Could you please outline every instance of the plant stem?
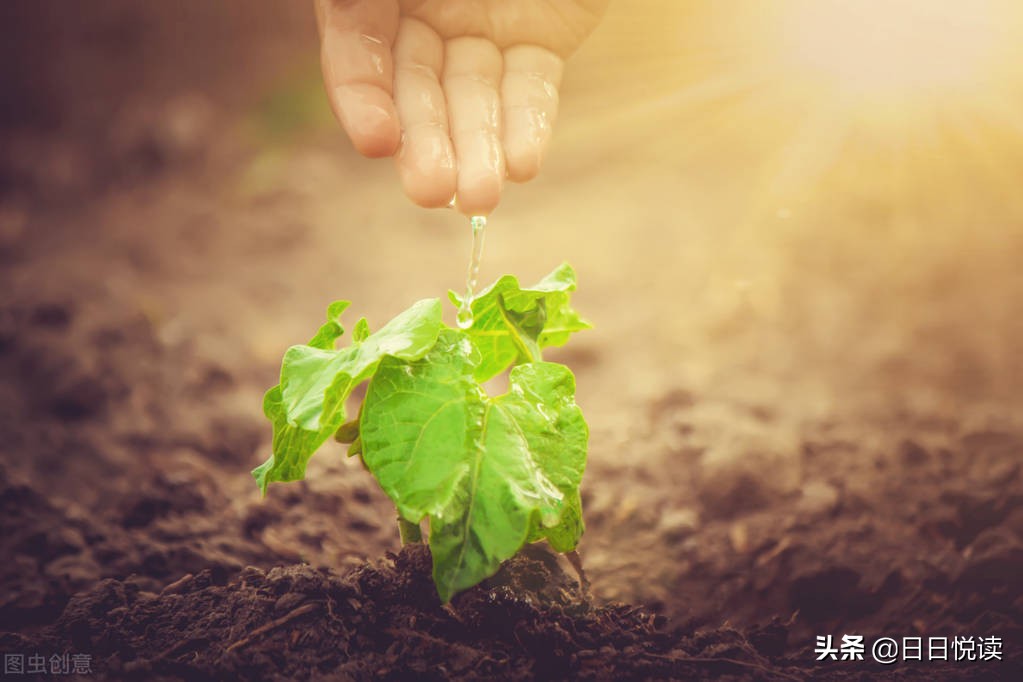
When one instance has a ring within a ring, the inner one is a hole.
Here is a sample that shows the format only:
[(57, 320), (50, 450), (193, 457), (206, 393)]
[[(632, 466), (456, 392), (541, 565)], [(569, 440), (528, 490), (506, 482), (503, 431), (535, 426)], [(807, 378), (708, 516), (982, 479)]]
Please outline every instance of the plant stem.
[(422, 534), (419, 525), (408, 521), (398, 516), (398, 522), (399, 532), (401, 540), (403, 546), (408, 544), (422, 541)]

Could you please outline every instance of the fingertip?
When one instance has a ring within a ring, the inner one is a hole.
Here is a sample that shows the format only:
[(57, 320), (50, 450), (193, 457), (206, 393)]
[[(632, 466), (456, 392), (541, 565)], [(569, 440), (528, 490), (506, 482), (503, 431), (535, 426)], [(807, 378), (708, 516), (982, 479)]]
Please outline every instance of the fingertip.
[(506, 107), (505, 112), (504, 149), (508, 178), (514, 182), (525, 182), (534, 178), (539, 174), (546, 152), (552, 136), (551, 121), (545, 113), (529, 107)]
[(416, 195), (412, 193), (406, 188), (406, 194), (413, 203), (422, 208), (431, 209), (444, 208), (450, 206), (452, 199), (452, 195), (444, 196), (440, 194), (422, 195)]
[(396, 136), (382, 126), (380, 129), (366, 133), (358, 137), (352, 137), (354, 147), (362, 156), (375, 159), (391, 157), (395, 153), (397, 145)]
[(395, 153), (397, 145), (396, 134), (382, 126), (380, 129), (365, 134), (358, 138), (353, 138), (353, 144), (358, 152), (365, 157), (374, 159), (391, 157)]
[(455, 193), (456, 185), (456, 173), (452, 170), (448, 172), (440, 170), (436, 174), (427, 176), (416, 173), (408, 173), (402, 172), (401, 176), (403, 188), (405, 193), (413, 203), (424, 208), (441, 208), (449, 205)]
[[(552, 137), (552, 115), (540, 107), (524, 105), (512, 106), (506, 105), (504, 110), (505, 122), (503, 141), (508, 177), (512, 182), (525, 182), (534, 178), (539, 174), (546, 152)], [(548, 107), (552, 107), (552, 102), (547, 100)]]
[(545, 49), (526, 45), (510, 47), (505, 52), (505, 70), (502, 82), (504, 125), (502, 138), (506, 156), (509, 179), (515, 182), (524, 182), (532, 179), (538, 175), (551, 139), (558, 108), (558, 87), (562, 77), (563, 63), (559, 56)]
[(466, 216), (488, 215), (495, 210), (500, 201), (503, 185), (499, 177), (487, 175), (459, 187), (457, 199), (457, 209)]
[(378, 87), (366, 84), (347, 84), (336, 87), (332, 101), (336, 114), (356, 149), (362, 155), (371, 158), (380, 158), (395, 155), (400, 141), (400, 128), (393, 100), (390, 95)]
[(506, 164), (508, 179), (513, 182), (522, 183), (534, 179), (539, 173), (542, 163), (542, 152), (540, 148), (534, 147), (518, 147), (505, 150), (506, 156)]
[(434, 208), (448, 205), (456, 191), (457, 179), (457, 169), (451, 143), (443, 126), (439, 124), (419, 124), (405, 130), (400, 150), (395, 158), (404, 191), (413, 202), (425, 208)]

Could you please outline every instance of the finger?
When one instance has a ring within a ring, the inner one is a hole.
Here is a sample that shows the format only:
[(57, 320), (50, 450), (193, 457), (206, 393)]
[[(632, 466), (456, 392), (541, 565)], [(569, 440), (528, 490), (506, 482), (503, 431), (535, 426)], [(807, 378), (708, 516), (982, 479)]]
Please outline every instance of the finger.
[(444, 44), (435, 31), (416, 19), (402, 19), (398, 30), (394, 53), (395, 57), (394, 96), (402, 131), (401, 141), (397, 159), (399, 174), (406, 194), (419, 205), (432, 208), (447, 205), (455, 194), (457, 173), (454, 152), (448, 128), (448, 117), (444, 94), (439, 79), (444, 60)]
[(446, 43), (444, 68), (442, 81), (448, 109), (449, 126), (457, 162), (457, 207), (466, 215), (488, 215), (499, 202), (505, 172), (504, 157), (500, 139), (501, 119), (500, 100), (498, 89), (502, 74), (502, 57), (494, 43), (481, 38), (463, 37), (450, 40)]
[(317, 0), (317, 12), (322, 38), (321, 59), (325, 83), (334, 113), (360, 153), (370, 157), (390, 156), (397, 150), (400, 134), (399, 123), (392, 96), (393, 68), (391, 50), (398, 24), (398, 5), (392, 0)]
[(563, 62), (560, 57), (541, 47), (523, 45), (509, 48), (504, 52), (504, 74), (501, 85), (501, 94), (503, 105), (503, 143), (509, 180), (520, 182), (530, 180), (538, 174), (551, 137), (557, 115), (559, 99), (558, 92), (563, 70)]

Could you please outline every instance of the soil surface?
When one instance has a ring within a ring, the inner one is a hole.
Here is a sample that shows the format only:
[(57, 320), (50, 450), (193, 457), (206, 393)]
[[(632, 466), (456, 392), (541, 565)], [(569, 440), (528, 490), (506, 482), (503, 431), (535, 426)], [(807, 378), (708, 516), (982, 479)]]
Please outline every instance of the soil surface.
[[(1023, 348), (1022, 211), (961, 157), (928, 161), (928, 182), (895, 196), (879, 183), (851, 184), (850, 168), (877, 158), (877, 149), (852, 136), (844, 156), (816, 178), (817, 198), (750, 188), (778, 162), (755, 164), (785, 125), (752, 143), (744, 126), (729, 127), (712, 149), (648, 138), (664, 108), (609, 105), (590, 90), (607, 58), (648, 59), (647, 48), (624, 48), (621, 36), (639, 30), (623, 8), (570, 67), (559, 135), (543, 178), (509, 192), (488, 233), (483, 280), (511, 271), (529, 282), (568, 258), (581, 277), (575, 306), (597, 327), (549, 357), (572, 367), (592, 433), (583, 499), (587, 530), (580, 548), (589, 587), (563, 558), (531, 546), (490, 580), (441, 607), (430, 582), (428, 552), (421, 546), (400, 547), (392, 507), (366, 471), (331, 445), (312, 460), (307, 481), (273, 486), (263, 500), (247, 471), (267, 457), (271, 432), (259, 409), (286, 347), (311, 335), (330, 300), (348, 297), (375, 327), (416, 300), (462, 286), (469, 230), (454, 212), (417, 210), (401, 197), (392, 168), (356, 157), (330, 121), (317, 83), (314, 30), (304, 8), (278, 1), (253, 17), (238, 3), (186, 2), (173, 10), (109, 1), (86, 18), (70, 18), (51, 3), (5, 3), (10, 57), (2, 72), (18, 96), (4, 105), (0, 155), (0, 645), (4, 655), (88, 655), (88, 679), (183, 680), (474, 679), (1023, 680)], [(870, 645), (880, 638), (998, 638), (975, 651), (989, 660), (874, 662)], [(817, 660), (817, 637), (864, 636), (863, 661)], [(35, 81), (21, 74), (50, 47), (68, 62)], [(701, 103), (676, 104), (696, 138), (708, 132)], [(632, 98), (631, 80), (611, 68), (601, 86)]]

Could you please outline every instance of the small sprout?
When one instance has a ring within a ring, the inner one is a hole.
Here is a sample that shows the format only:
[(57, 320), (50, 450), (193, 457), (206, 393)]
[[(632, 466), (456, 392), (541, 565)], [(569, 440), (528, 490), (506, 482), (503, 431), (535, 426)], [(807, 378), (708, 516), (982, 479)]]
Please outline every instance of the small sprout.
[[(541, 360), (542, 348), (566, 343), (571, 334), (589, 327), (568, 304), (576, 275), (564, 264), (532, 288), (522, 288), (515, 277), (505, 276), (470, 300), (474, 322), (463, 330), (443, 324), (439, 299), (420, 301), (372, 335), (364, 317), (352, 329), (353, 346), (333, 349), (342, 332), (339, 317), (349, 303), (343, 300), (330, 305), (327, 321), (308, 345), (290, 347), (283, 359), (280, 384), (266, 393), (263, 410), (274, 426), (273, 455), (252, 472), (264, 493), (270, 482), (301, 480), (310, 457), (330, 436), (349, 445), (348, 456), (359, 455), (398, 510), (402, 542), (421, 541), (420, 523), (427, 519), (435, 585), (442, 602), (490, 576), (527, 543), (545, 539), (559, 552), (573, 552), (584, 530), (579, 489), (586, 458), (588, 427), (574, 399), (575, 379), (567, 367)], [(356, 420), (346, 421), (345, 403), (355, 387), (366, 381), (370, 382)], [(507, 371), (509, 390), (501, 396), (488, 396), (482, 384)], [(464, 302), (454, 294), (450, 297), (457, 307)]]

